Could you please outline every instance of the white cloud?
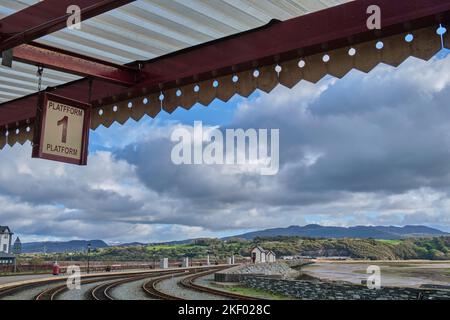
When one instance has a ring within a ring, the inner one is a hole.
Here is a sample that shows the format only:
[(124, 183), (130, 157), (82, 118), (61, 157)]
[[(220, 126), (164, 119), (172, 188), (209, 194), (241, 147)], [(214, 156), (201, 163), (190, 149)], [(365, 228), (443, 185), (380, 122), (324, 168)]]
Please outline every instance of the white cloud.
[(9, 225), (26, 240), (37, 239), (99, 238), (115, 242), (172, 240), (229, 233), (235, 230), (277, 227), (314, 222), (331, 225), (378, 224), (428, 224), (450, 231), (450, 128), (448, 103), (450, 96), (450, 59), (425, 63), (411, 59), (397, 69), (381, 65), (369, 75), (354, 71), (340, 81), (329, 77), (315, 85), (302, 81), (293, 91), (279, 86), (271, 95), (262, 94), (251, 100), (242, 102), (237, 109), (230, 128), (279, 128), (281, 141), (281, 167), (278, 176), (266, 177), (249, 173), (229, 175), (230, 168), (217, 166), (174, 166), (170, 160), (171, 143), (169, 135), (178, 122), (146, 121), (96, 130), (94, 142), (109, 150), (91, 153), (88, 167), (79, 167), (32, 159), (30, 145), (5, 148), (0, 154), (0, 223)]

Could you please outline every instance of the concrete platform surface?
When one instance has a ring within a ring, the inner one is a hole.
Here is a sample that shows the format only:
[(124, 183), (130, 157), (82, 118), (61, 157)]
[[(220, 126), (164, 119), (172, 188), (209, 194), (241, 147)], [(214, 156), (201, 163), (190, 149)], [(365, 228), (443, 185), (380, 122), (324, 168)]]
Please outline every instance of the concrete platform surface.
[[(54, 276), (50, 274), (40, 274), (38, 275), (20, 275), (6, 276), (0, 277), (0, 289), (20, 285), (43, 282), (50, 281), (66, 280), (68, 276), (67, 274), (63, 274), (58, 276)], [(97, 273), (89, 273), (91, 274), (82, 273), (81, 276), (82, 278), (87, 277), (93, 277), (113, 275), (119, 275), (123, 274), (125, 275), (151, 273), (166, 271), (186, 270), (193, 269), (205, 269), (213, 267), (223, 267), (228, 265), (212, 265), (210, 266), (199, 266), (183, 268), (152, 269), (151, 270), (139, 269), (132, 269), (128, 270), (107, 272)]]
[(20, 282), (29, 280), (42, 279), (48, 278), (52, 275), (48, 274), (34, 274), (30, 275), (19, 275), (5, 276), (1, 276), (0, 279), (0, 285), (2, 285), (16, 282)]

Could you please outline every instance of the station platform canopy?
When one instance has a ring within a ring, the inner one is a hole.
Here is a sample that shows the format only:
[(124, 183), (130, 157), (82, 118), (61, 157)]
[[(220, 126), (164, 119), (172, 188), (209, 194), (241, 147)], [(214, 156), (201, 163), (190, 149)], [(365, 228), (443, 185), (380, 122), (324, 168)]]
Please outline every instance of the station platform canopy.
[[(252, 0), (16, 0), (5, 0), (0, 3), (0, 50), (5, 60), (9, 53), (13, 58), (12, 67), (0, 66), (0, 148), (32, 140), (34, 120), (38, 103), (38, 67), (43, 67), (42, 90), (92, 105), (91, 129), (95, 129), (101, 125), (108, 127), (116, 121), (122, 124), (131, 118), (137, 121), (145, 115), (155, 117), (162, 109), (170, 113), (179, 107), (188, 109), (197, 103), (207, 106), (216, 98), (226, 102), (236, 93), (246, 98), (257, 89), (270, 93), (279, 83), (290, 88), (302, 80), (315, 83), (328, 74), (340, 78), (354, 68), (367, 73), (380, 63), (398, 66), (411, 55), (428, 61), (444, 46), (450, 48), (448, 32), (442, 36), (437, 34), (437, 28), (450, 22), (450, 0)], [(79, 5), (83, 22), (80, 30), (66, 29), (67, 9), (71, 5)], [(381, 29), (372, 30), (367, 27), (368, 7), (378, 5), (381, 13)]]

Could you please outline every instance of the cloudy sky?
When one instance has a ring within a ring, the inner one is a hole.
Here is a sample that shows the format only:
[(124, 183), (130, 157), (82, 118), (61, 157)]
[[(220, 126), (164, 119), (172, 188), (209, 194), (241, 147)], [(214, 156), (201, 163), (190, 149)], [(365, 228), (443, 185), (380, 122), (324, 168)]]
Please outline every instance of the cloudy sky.
[[(31, 145), (7, 147), (0, 152), (0, 225), (9, 225), (24, 241), (80, 239), (101, 239), (111, 242), (141, 241), (146, 242), (174, 240), (204, 236), (224, 236), (255, 229), (314, 223), (343, 226), (362, 225), (393, 225), (422, 224), (450, 231), (450, 58), (443, 53), (428, 63), (412, 58), (396, 69), (381, 64), (369, 75), (354, 70), (341, 80), (327, 77), (316, 85), (303, 81), (291, 90), (279, 86), (269, 95), (259, 92), (246, 99), (235, 96), (228, 104), (216, 101), (208, 108), (198, 105), (190, 111), (179, 109), (171, 115), (162, 114), (155, 120), (147, 118), (137, 123), (130, 119), (124, 126), (115, 125), (92, 132), (88, 167), (79, 167), (31, 158)], [(203, 121), (204, 126), (227, 128), (280, 129), (280, 172), (274, 176), (262, 176), (255, 172), (231, 170), (227, 167), (207, 166), (176, 166), (171, 162), (170, 155), (174, 143), (169, 140), (173, 129), (182, 126), (193, 126), (194, 121)]]

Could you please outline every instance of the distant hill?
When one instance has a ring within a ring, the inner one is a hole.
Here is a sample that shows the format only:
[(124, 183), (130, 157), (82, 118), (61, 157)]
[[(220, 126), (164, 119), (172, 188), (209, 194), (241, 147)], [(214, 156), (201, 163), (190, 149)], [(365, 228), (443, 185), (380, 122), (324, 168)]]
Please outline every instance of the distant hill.
[(365, 239), (372, 238), (376, 239), (395, 240), (417, 237), (425, 237), (446, 236), (450, 234), (436, 229), (424, 226), (406, 226), (402, 227), (388, 226), (366, 226), (344, 227), (321, 226), (314, 224), (303, 226), (292, 226), (285, 228), (276, 228), (246, 233), (243, 234), (225, 238), (223, 239), (238, 238), (252, 240), (257, 237), (297, 236), (301, 237), (322, 238), (356, 238)]
[(207, 238), (203, 237), (201, 238), (196, 238), (180, 240), (171, 241), (165, 242), (152, 243), (149, 245), (181, 245), (194, 244), (198, 242), (211, 240), (215, 238)]
[(140, 246), (144, 246), (148, 245), (146, 243), (136, 242), (133, 242), (129, 243), (121, 243), (116, 245), (112, 245), (110, 246), (125, 247), (131, 247)]
[(38, 242), (22, 243), (22, 253), (53, 253), (72, 252), (83, 251), (87, 250), (88, 243), (92, 244), (91, 245), (91, 249), (109, 247), (104, 241), (100, 240), (71, 240), (73, 241), (59, 242), (55, 242), (51, 241), (45, 242)]

